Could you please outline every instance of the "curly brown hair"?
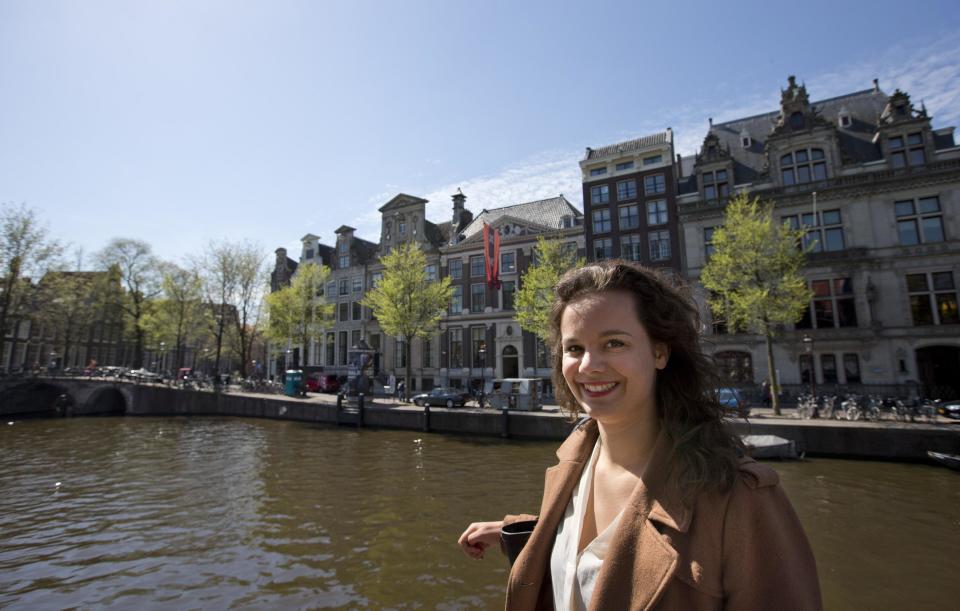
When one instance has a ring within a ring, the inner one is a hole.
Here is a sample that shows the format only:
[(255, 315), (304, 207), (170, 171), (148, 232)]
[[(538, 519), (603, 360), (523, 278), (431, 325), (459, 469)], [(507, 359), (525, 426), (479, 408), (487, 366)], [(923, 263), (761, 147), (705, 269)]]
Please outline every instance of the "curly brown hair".
[(728, 491), (736, 476), (739, 458), (743, 453), (743, 445), (723, 419), (723, 411), (715, 392), (720, 379), (712, 358), (703, 353), (700, 342), (700, 317), (686, 284), (676, 276), (668, 277), (654, 270), (635, 263), (621, 260), (601, 260), (567, 272), (557, 283), (550, 319), (551, 343), (553, 350), (553, 379), (557, 398), (561, 407), (574, 418), (583, 410), (568, 387), (562, 374), (561, 319), (567, 305), (588, 294), (622, 291), (632, 294), (636, 305), (635, 313), (652, 341), (665, 344), (670, 350), (666, 367), (657, 371), (655, 395), (660, 423), (673, 442), (670, 479), (683, 499), (690, 503), (701, 491)]

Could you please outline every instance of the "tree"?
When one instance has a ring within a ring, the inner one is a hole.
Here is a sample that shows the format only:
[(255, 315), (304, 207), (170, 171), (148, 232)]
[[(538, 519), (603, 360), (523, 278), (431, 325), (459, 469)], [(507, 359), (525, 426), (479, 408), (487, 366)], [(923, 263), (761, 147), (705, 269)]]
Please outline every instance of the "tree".
[(96, 258), (102, 270), (110, 270), (114, 265), (119, 272), (121, 280), (126, 289), (126, 294), (123, 303), (123, 310), (132, 323), (132, 332), (134, 336), (135, 348), (133, 358), (133, 368), (142, 368), (146, 333), (145, 318), (152, 302), (161, 292), (161, 276), (158, 269), (158, 260), (153, 256), (151, 246), (143, 240), (116, 238), (97, 254)]
[(553, 298), (553, 289), (560, 278), (567, 270), (584, 265), (584, 259), (577, 257), (576, 252), (569, 251), (559, 239), (550, 239), (539, 235), (534, 255), (534, 262), (520, 278), (520, 287), (515, 296), (515, 305), (518, 321), (522, 329), (535, 334), (545, 342), (549, 341), (549, 319)]
[(449, 305), (453, 291), (449, 276), (439, 280), (429, 280), (426, 271), (426, 256), (417, 243), (409, 242), (398, 246), (380, 260), (384, 267), (382, 279), (378, 285), (368, 292), (362, 301), (363, 305), (370, 308), (385, 333), (402, 339), (406, 366), (405, 381), (406, 388), (411, 388), (411, 343), (414, 338), (428, 338), (436, 331), (441, 316)]
[(773, 220), (773, 203), (763, 203), (742, 193), (727, 204), (723, 226), (714, 231), (712, 243), (714, 250), (701, 274), (702, 285), (713, 294), (709, 300), (712, 313), (732, 328), (753, 330), (765, 337), (772, 402), (776, 414), (780, 415), (779, 388), (773, 352), (773, 340), (780, 325), (797, 322), (809, 304), (812, 295), (801, 272), (805, 254), (800, 247), (803, 230), (791, 230), (787, 224), (780, 225)]
[[(25, 205), (4, 204), (0, 209), (0, 355), (4, 354), (6, 336), (11, 325), (25, 318), (27, 303), (32, 292), (31, 278), (41, 278), (48, 267), (57, 261), (62, 249), (58, 243), (48, 237), (46, 228), (41, 224), (36, 212)], [(6, 369), (8, 363), (2, 362), (0, 369)]]
[(334, 308), (333, 303), (328, 303), (326, 298), (318, 299), (324, 288), (331, 271), (328, 267), (314, 263), (303, 263), (297, 268), (290, 285), (272, 293), (267, 296), (268, 320), (266, 334), (271, 341), (279, 343), (290, 341), (301, 346), (305, 352), (311, 341), (321, 337), (324, 328), (331, 322)]
[(158, 342), (168, 343), (172, 348), (173, 359), (171, 369), (178, 370), (184, 366), (184, 356), (187, 345), (191, 343), (197, 345), (208, 326), (207, 318), (210, 310), (203, 305), (201, 283), (196, 271), (182, 268), (174, 264), (163, 265), (162, 280), (162, 298), (157, 300), (146, 320), (145, 325), (152, 339)]
[(240, 362), (240, 375), (246, 377), (246, 369), (258, 329), (262, 291), (266, 281), (262, 255), (259, 247), (246, 242), (211, 242), (202, 258), (195, 263), (202, 282), (205, 299), (214, 310), (210, 329), (214, 340), (215, 354), (214, 371), (219, 372), (224, 343), (232, 343)]

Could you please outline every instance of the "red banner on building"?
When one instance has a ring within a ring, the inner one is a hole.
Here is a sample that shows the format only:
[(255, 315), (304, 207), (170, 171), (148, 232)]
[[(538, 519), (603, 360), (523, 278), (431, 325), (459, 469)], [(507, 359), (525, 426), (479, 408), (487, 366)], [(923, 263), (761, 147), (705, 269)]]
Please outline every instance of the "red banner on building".
[(487, 284), (495, 289), (500, 287), (499, 272), (500, 238), (500, 233), (484, 222), (483, 229), (484, 251)]

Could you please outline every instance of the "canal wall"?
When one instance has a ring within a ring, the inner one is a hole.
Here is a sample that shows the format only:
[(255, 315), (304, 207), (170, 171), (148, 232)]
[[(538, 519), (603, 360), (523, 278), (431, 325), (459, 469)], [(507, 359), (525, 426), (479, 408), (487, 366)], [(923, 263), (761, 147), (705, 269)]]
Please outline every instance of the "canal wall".
[[(570, 421), (562, 414), (542, 412), (506, 412), (461, 408), (423, 408), (405, 405), (366, 404), (361, 416), (354, 410), (340, 410), (336, 404), (295, 398), (187, 391), (157, 386), (131, 387), (133, 394), (127, 413), (140, 416), (195, 415), (271, 418), (333, 425), (346, 424), (377, 428), (407, 429), (443, 433), (553, 440), (563, 440), (572, 428)], [(960, 426), (887, 423), (793, 420), (771, 418), (733, 423), (739, 434), (776, 435), (794, 441), (798, 451), (814, 456), (911, 461), (926, 461), (928, 450), (960, 455)]]

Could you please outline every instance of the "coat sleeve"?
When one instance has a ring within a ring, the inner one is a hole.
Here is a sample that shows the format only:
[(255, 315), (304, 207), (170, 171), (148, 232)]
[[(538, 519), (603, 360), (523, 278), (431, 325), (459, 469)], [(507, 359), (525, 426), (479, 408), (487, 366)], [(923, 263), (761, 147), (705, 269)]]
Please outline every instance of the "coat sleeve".
[(818, 611), (822, 608), (819, 584), (813, 553), (798, 517), (779, 482), (776, 472), (763, 465), (752, 463), (741, 467), (741, 475), (730, 496), (723, 527), (723, 587), (725, 595), (725, 610), (736, 611), (764, 609)]
[(523, 521), (534, 521), (538, 519), (538, 515), (527, 514), (523, 514), (513, 515), (507, 514), (503, 519), (503, 524), (507, 525)]

